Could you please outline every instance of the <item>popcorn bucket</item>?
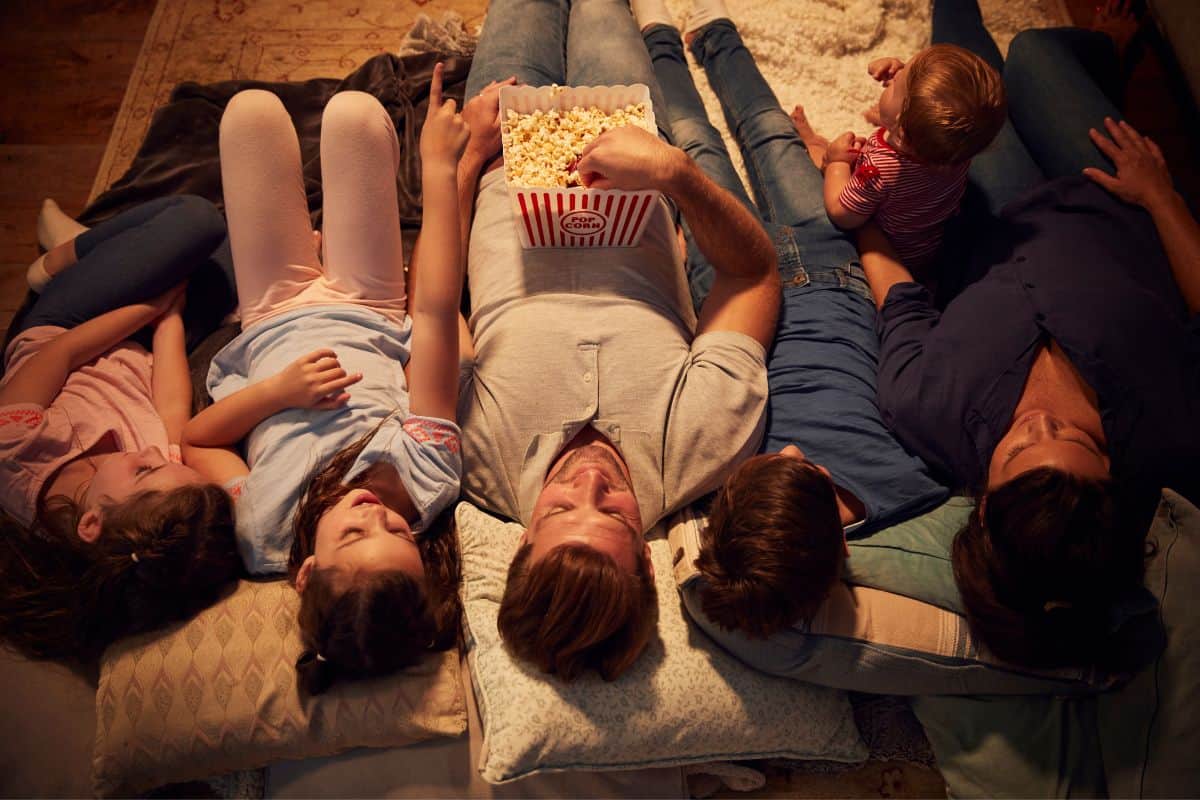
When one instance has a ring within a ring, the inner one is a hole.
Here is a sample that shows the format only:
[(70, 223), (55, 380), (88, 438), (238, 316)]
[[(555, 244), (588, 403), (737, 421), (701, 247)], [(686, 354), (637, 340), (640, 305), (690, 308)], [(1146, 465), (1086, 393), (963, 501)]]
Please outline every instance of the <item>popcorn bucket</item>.
[[(561, 248), (632, 247), (637, 245), (650, 218), (653, 205), (662, 195), (656, 191), (630, 191), (589, 189), (581, 187), (523, 187), (507, 183), (521, 245), (525, 248)], [(556, 86), (531, 87), (527, 86), (502, 87), (499, 100), (501, 121), (507, 119), (509, 110), (522, 114), (555, 109), (566, 110), (576, 106), (598, 108), (608, 114), (632, 104), (643, 103), (650, 128), (654, 128), (655, 120), (648, 87), (642, 83), (628, 86), (564, 87)], [(504, 153), (507, 161), (509, 154), (507, 145)]]

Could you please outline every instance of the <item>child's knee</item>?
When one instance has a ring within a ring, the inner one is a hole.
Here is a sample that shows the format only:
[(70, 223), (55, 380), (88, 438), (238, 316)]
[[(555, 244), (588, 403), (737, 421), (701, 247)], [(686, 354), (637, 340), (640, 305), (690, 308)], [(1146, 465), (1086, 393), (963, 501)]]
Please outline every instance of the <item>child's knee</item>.
[(237, 93), (227, 104), (221, 119), (220, 127), (222, 136), (227, 136), (236, 131), (276, 125), (285, 120), (290, 125), (290, 118), (280, 99), (274, 94), (265, 90), (249, 89)]
[(371, 94), (359, 91), (344, 91), (336, 94), (328, 101), (322, 116), (322, 136), (328, 135), (332, 131), (341, 131), (360, 130), (365, 126), (377, 124), (379, 119), (388, 116), (379, 100)]

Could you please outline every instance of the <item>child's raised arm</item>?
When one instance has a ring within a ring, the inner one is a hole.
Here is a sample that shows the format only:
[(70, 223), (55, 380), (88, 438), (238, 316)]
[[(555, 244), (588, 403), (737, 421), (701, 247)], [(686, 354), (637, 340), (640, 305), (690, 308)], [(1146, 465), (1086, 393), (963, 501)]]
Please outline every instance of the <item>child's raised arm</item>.
[(431, 87), (428, 111), (420, 139), (422, 163), (423, 219), (421, 232), (409, 268), (410, 307), (413, 329), (412, 347), (408, 369), (411, 414), (454, 420), (456, 415), (459, 367), (459, 310), (463, 280), (463, 250), (460, 238), (460, 214), (458, 194), (458, 162), (468, 142), (469, 129), (456, 110), (455, 102), (442, 97), (443, 64), (435, 66)]
[(851, 182), (853, 164), (858, 157), (865, 140), (849, 131), (830, 141), (826, 151), (823, 165), (824, 181), (824, 203), (829, 218), (838, 227), (846, 230), (858, 228), (868, 220), (870, 216), (851, 211), (843, 205), (840, 198), (847, 185)]
[(181, 442), (184, 426), (191, 417), (192, 401), (191, 384), (187, 360), (184, 327), (182, 315), (186, 294), (180, 290), (167, 310), (156, 323), (152, 346), (153, 350), (152, 395), (154, 406), (165, 426), (170, 444), (177, 445)]
[(0, 405), (27, 403), (45, 407), (51, 403), (61, 390), (71, 372), (107, 351), (162, 315), (183, 287), (179, 287), (151, 300), (121, 307), (93, 318), (61, 334), (40, 349), (36, 357), (28, 360), (14, 373), (0, 390)]

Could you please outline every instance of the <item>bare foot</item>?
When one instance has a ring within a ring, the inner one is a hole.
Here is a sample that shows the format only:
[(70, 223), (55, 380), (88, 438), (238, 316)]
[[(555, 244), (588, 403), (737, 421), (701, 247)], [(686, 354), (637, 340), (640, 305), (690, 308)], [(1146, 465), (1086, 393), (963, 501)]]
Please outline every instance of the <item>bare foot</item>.
[(799, 137), (804, 144), (814, 163), (820, 169), (829, 141), (826, 137), (820, 135), (813, 129), (807, 117), (802, 105), (797, 104), (792, 111), (790, 116)]
[(1131, 0), (1105, 0), (1102, 5), (1098, 5), (1091, 24), (1091, 29), (1108, 35), (1113, 41), (1118, 57), (1123, 60), (1132, 40), (1139, 30), (1141, 21), (1131, 8)]

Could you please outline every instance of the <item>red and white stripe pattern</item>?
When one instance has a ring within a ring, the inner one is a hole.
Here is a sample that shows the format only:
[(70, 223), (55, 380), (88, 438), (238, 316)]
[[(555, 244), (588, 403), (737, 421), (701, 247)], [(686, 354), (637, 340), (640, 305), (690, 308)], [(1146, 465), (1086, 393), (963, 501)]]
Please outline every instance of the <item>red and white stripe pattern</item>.
[(838, 199), (848, 211), (873, 217), (888, 236), (904, 264), (910, 268), (924, 264), (935, 254), (941, 242), (944, 222), (958, 210), (965, 188), (969, 162), (944, 168), (931, 168), (894, 149), (884, 138), (885, 128), (879, 128), (867, 141), (856, 163), (851, 179)]
[(611, 190), (510, 188), (519, 234), (523, 248), (563, 248), (632, 247), (637, 245), (649, 220), (652, 205), (661, 195), (655, 191), (632, 192)]

